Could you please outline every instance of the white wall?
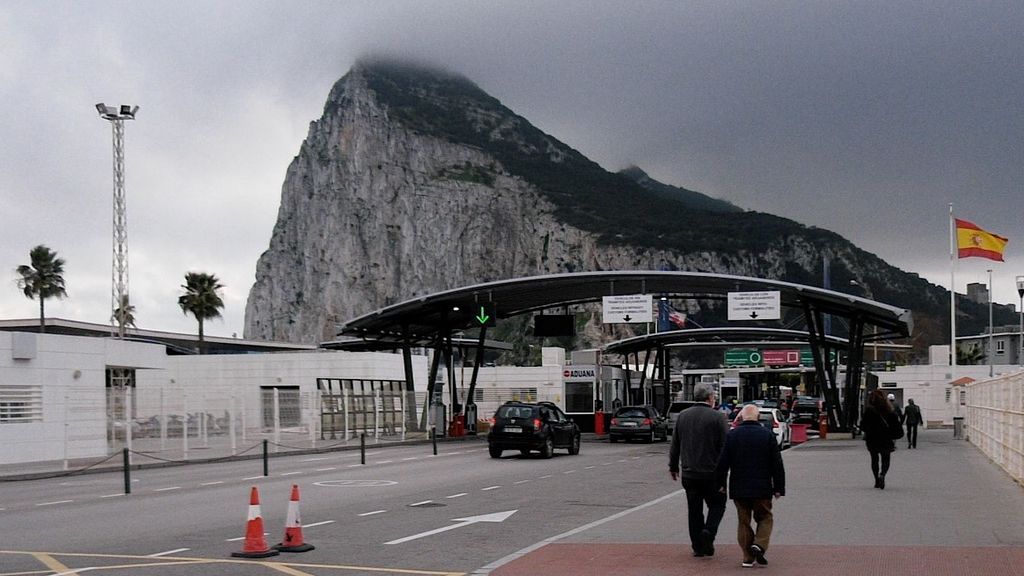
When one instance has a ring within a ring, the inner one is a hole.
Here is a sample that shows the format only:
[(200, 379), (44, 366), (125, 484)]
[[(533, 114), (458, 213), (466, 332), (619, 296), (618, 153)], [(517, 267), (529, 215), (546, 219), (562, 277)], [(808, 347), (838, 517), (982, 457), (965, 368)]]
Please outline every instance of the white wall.
[[(956, 394), (950, 394), (950, 402), (946, 402), (946, 391), (950, 386), (953, 374), (947, 361), (945, 365), (923, 365), (897, 366), (894, 372), (873, 372), (879, 379), (879, 386), (888, 389), (902, 390), (902, 406), (906, 405), (908, 399), (912, 398), (921, 409), (926, 424), (930, 426), (952, 426), (957, 407), (955, 406)], [(968, 377), (978, 380), (987, 379), (989, 374), (989, 366), (957, 366), (955, 373), (956, 379)], [(886, 386), (893, 383), (896, 386)]]
[[(107, 339), (44, 334), (0, 332), (0, 387), (12, 388), (26, 386), (40, 389), (42, 393), (42, 421), (19, 423), (0, 423), (0, 463), (24, 462), (85, 457), (102, 457), (107, 454), (106, 435), (106, 404), (105, 371), (111, 359), (116, 359), (117, 365), (160, 368), (166, 358), (163, 346)], [(14, 358), (14, 339), (34, 341), (33, 358)]]

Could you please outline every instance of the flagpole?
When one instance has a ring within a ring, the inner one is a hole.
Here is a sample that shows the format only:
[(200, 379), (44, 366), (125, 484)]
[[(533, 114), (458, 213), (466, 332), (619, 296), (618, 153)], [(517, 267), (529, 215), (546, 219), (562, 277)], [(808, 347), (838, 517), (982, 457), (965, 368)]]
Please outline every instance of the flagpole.
[(955, 226), (953, 214), (953, 203), (949, 203), (950, 256), (951, 263), (950, 302), (950, 316), (951, 320), (950, 351), (951, 381), (956, 380), (956, 366), (957, 366), (955, 337), (956, 329), (955, 286), (956, 245), (955, 234)]
[(994, 369), (993, 322), (993, 294), (992, 273), (992, 269), (988, 269), (988, 287), (989, 329), (989, 376), (990, 378), (994, 376)]

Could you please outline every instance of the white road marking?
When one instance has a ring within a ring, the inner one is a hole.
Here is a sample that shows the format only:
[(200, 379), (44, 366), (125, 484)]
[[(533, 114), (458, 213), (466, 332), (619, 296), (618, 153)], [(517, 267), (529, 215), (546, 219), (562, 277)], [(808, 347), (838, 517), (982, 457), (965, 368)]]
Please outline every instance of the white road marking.
[(422, 506), (423, 505), (428, 504), (432, 502), (432, 500), (426, 500), (428, 501), (416, 502), (418, 503), (409, 504), (410, 507)]
[(377, 464), (384, 464), (391, 463), (394, 461), (392, 460), (382, 460), (384, 461), (379, 461), (375, 463)]
[(496, 486), (492, 486), (486, 487), (481, 489), (481, 491), (488, 491), (498, 489), (502, 487), (499, 485), (494, 485)]
[(467, 493), (457, 493), (459, 494), (455, 494), (448, 496), (446, 496), (446, 499), (451, 499), (461, 497), (467, 495)]
[(553, 476), (549, 474), (550, 475), (545, 475), (538, 478), (542, 479), (550, 478)]
[(586, 466), (585, 469), (592, 469), (596, 467), (592, 465), (590, 466)]
[(63, 500), (59, 501), (56, 501), (40, 503), (34, 504), (37, 506), (46, 506), (67, 503), (71, 503), (75, 501), (73, 500)]
[(225, 482), (223, 481), (211, 481), (213, 482), (207, 482), (199, 484), (202, 486), (208, 486), (222, 484)]
[(294, 472), (289, 472), (280, 474), (280, 476), (289, 476), (294, 475), (301, 474), (304, 472), (302, 471), (292, 471)]
[(480, 522), (491, 522), (500, 523), (516, 512), (516, 510), (508, 511), (462, 518), (451, 519), (458, 523), (425, 532), (383, 543), (389, 545), (399, 544), (443, 532), (455, 529)]
[(336, 467), (328, 467), (324, 468), (316, 469), (317, 473), (318, 472), (332, 471), (336, 469)]
[(514, 484), (521, 484), (530, 482), (532, 481), (528, 479), (526, 480), (522, 480), (514, 482)]
[(330, 524), (336, 522), (333, 520), (326, 520), (328, 521), (323, 521), (315, 523), (308, 524), (302, 525), (303, 528), (307, 528), (320, 526)]
[(243, 480), (247, 480), (245, 481), (252, 480), (261, 479), (265, 477), (261, 475), (259, 476), (255, 476), (243, 478)]
[(181, 487), (175, 486), (173, 487), (168, 487), (152, 490), (155, 492), (161, 492), (166, 491), (177, 490), (181, 489)]
[(100, 497), (102, 498), (110, 498), (122, 496), (124, 495), (123, 493), (119, 493), (118, 494), (114, 494), (104, 495)]
[(309, 458), (301, 460), (303, 462), (307, 462), (320, 461), (330, 459), (327, 457), (319, 457), (315, 458)]
[(362, 466), (362, 464), (351, 464), (346, 467), (350, 467), (349, 468)]
[(577, 470), (567, 470), (569, 471), (564, 471), (563, 474), (569, 474), (577, 472)]
[(603, 466), (613, 465), (612, 464), (614, 463), (610, 462), (606, 462), (601, 464)]
[(402, 461), (408, 461), (417, 460), (420, 458), (418, 457), (410, 457), (408, 458), (403, 458)]
[(159, 557), (178, 553), (190, 550), (190, 548), (179, 548), (172, 550), (153, 554), (147, 556), (149, 557)]
[(385, 510), (377, 510), (373, 511), (359, 514), (356, 516), (369, 516), (384, 513), (387, 511)]

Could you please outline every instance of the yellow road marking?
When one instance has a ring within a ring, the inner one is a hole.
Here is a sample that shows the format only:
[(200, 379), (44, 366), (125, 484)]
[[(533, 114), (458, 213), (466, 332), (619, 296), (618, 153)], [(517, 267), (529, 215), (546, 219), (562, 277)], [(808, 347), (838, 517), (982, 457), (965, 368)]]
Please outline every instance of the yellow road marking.
[[(45, 553), (30, 553), (33, 557), (56, 573), (69, 572), (71, 569), (60, 562), (51, 556)], [(72, 570), (69, 574), (75, 574)]]
[[(71, 569), (61, 563), (53, 557), (98, 558), (134, 560), (147, 560), (147, 564), (129, 564), (113, 566), (92, 567), (88, 569), (117, 569), (147, 566), (168, 566), (182, 564), (246, 564), (256, 566), (267, 566), (295, 576), (312, 576), (297, 570), (299, 568), (312, 568), (397, 574), (406, 574), (424, 576), (465, 576), (465, 572), (440, 571), (348, 565), (267, 562), (238, 559), (226, 559), (168, 556), (164, 562), (151, 562), (155, 559), (150, 556), (105, 554), (37, 552), (0, 550), (0, 554), (31, 555), (55, 572), (71, 576), (85, 568)], [(47, 572), (32, 572), (27, 574), (47, 574)], [(287, 572), (286, 569), (295, 569), (295, 572)], [(1, 573), (0, 576), (14, 576)]]

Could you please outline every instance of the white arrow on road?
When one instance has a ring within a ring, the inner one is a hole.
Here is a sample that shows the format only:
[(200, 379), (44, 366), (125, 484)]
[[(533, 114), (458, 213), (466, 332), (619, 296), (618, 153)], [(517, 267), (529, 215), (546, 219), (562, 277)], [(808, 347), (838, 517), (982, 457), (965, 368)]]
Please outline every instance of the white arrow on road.
[(387, 545), (399, 544), (465, 526), (480, 522), (488, 522), (499, 523), (505, 520), (518, 510), (507, 511), (462, 518), (451, 519), (459, 523), (424, 532), (383, 543)]

